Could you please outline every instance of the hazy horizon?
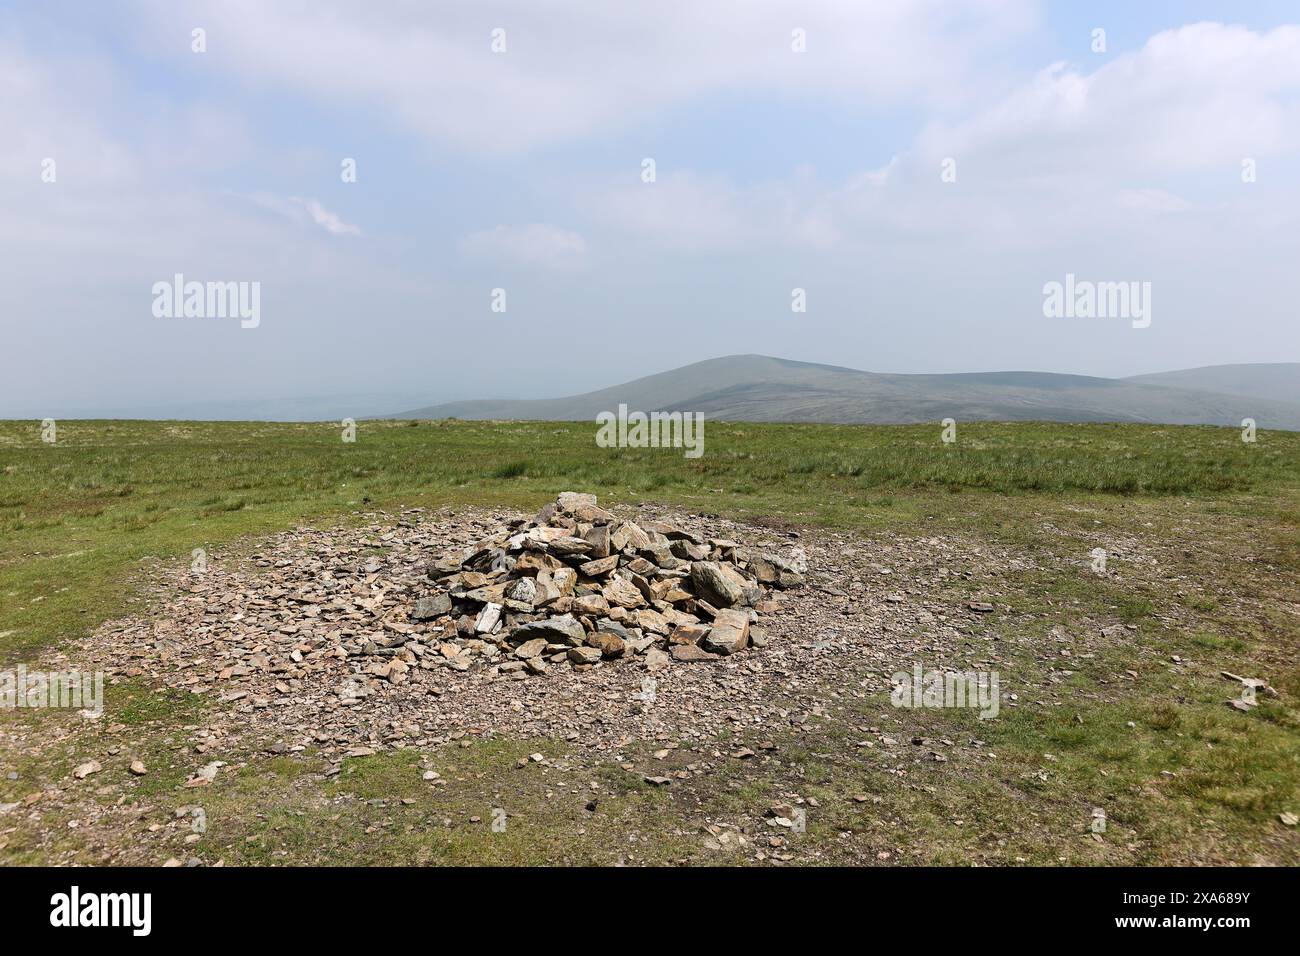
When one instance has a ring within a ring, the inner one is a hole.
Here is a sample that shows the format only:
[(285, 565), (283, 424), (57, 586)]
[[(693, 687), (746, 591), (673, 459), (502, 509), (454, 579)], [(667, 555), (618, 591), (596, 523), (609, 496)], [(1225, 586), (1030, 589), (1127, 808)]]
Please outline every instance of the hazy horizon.
[[(829, 2), (615, 8), (594, 2), (452, 4), (434, 11), (406, 0), (368, 5), (134, 0), (110, 7), (19, 0), (0, 11), (0, 317), (8, 343), (0, 359), (0, 417), (211, 417), (201, 409), (247, 409), (247, 417), (361, 417), (463, 399), (556, 397), (591, 391), (714, 357), (752, 353), (882, 373), (929, 374), (1023, 370), (1117, 378), (1215, 365), (1300, 361), (1300, 272), (1300, 16), (1289, 3), (1099, 3), (1087, 9), (1029, 0), (849, 6)], [(1146, 317), (1047, 317), (1045, 286), (1078, 281), (1146, 286)], [(189, 282), (256, 285), (257, 317), (163, 317), (183, 311), (156, 291), (179, 275)], [(493, 311), (494, 290), (505, 290), (506, 311)]]
[[(428, 400), (422, 395), (393, 393), (341, 393), (252, 397), (241, 401), (201, 401), (160, 406), (61, 410), (48, 417), (70, 419), (136, 419), (214, 421), (335, 421), (342, 418), (383, 418), (403, 415), (420, 408), (484, 400), (526, 401), (565, 398), (615, 387), (703, 363), (747, 357), (743, 355), (707, 357), (670, 369), (652, 369), (626, 380), (597, 382), (589, 387), (531, 395), (479, 394), (459, 394)], [(1081, 373), (1056, 373), (1039, 369), (992, 369), (945, 373), (879, 373), (889, 375), (979, 375), (995, 373), (1041, 373), (1051, 375), (1081, 375), (1085, 378), (1108, 379), (1114, 381), (1206, 369), (1273, 368), (1298, 364), (1271, 362), (1205, 366), (1189, 369), (1158, 370), (1129, 377), (1088, 376)], [(827, 363), (814, 363), (785, 356), (759, 356), (786, 362), (873, 373), (879, 371)]]

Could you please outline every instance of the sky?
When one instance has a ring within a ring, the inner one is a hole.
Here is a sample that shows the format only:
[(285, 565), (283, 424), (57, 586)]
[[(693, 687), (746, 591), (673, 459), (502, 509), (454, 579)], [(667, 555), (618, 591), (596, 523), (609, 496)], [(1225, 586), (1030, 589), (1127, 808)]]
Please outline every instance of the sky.
[[(1116, 376), (1223, 363), (1300, 360), (1300, 6), (1290, 3), (773, 0), (416, 2), (119, 0), (108, 3), (0, 0), (0, 417), (364, 417), (457, 399), (549, 397), (578, 393), (716, 356), (749, 352), (891, 373), (1032, 370)], [(1067, 279), (1149, 284), (1149, 319), (1046, 315), (1044, 286)], [(234, 283), (257, 295), (256, 320), (192, 314), (159, 298), (179, 273), (187, 283)]]

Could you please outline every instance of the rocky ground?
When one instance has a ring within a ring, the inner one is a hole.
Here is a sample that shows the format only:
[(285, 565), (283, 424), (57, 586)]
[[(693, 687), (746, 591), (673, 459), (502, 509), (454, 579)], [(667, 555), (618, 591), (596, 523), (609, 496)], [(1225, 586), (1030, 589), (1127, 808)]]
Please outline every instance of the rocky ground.
[[(411, 612), (428, 590), (430, 557), (473, 545), (526, 514), (467, 511), (426, 514), (417, 510), (344, 531), (299, 530), (277, 536), (258, 552), (231, 564), (213, 556), (202, 573), (179, 568), (160, 580), (156, 614), (103, 627), (76, 656), (96, 660), (114, 678), (137, 678), (207, 696), (218, 703), (206, 733), (227, 747), (237, 738), (256, 747), (315, 748), (332, 759), (394, 746), (431, 746), (467, 733), (556, 737), (607, 753), (637, 739), (710, 739), (723, 727), (788, 725), (797, 715), (774, 700), (798, 701), (802, 690), (864, 665), (886, 690), (889, 676), (916, 658), (915, 629), (925, 627), (934, 666), (995, 668), (997, 654), (992, 645), (952, 658), (966, 624), (980, 612), (923, 600), (930, 579), (975, 572), (938, 538), (877, 552), (836, 533), (805, 536), (683, 514), (627, 515), (632, 520), (668, 522), (701, 540), (735, 540), (758, 552), (800, 554), (807, 562), (808, 587), (766, 595), (761, 644), (730, 656), (708, 654), (664, 666), (654, 658), (570, 660), (562, 650), (544, 674), (533, 675), (475, 636), (446, 640), (446, 620), (412, 620)], [(421, 653), (400, 673), (385, 667), (394, 657), (374, 656), (376, 641), (402, 648), (422, 643)], [(989, 554), (1002, 570), (1017, 559)]]
[[(448, 783), (435, 755), (485, 741), (551, 741), (548, 753), (525, 751), (509, 759), (572, 780), (576, 814), (620, 792), (594, 780), (600, 767), (615, 766), (651, 788), (690, 788), (731, 763), (748, 761), (780, 775), (764, 816), (749, 823), (716, 814), (679, 831), (711, 851), (742, 847), (755, 862), (793, 859), (784, 832), (810, 810), (827, 813), (782, 749), (793, 741), (858, 776), (881, 774), (905, 792), (933, 793), (932, 773), (983, 775), (1000, 757), (975, 733), (933, 727), (926, 713), (887, 707), (891, 675), (921, 662), (926, 669), (999, 671), (1003, 714), (1023, 708), (1053, 710), (1080, 700), (1069, 679), (1102, 651), (1123, 647), (1136, 668), (1194, 669), (1193, 659), (1159, 662), (1118, 616), (1081, 620), (1072, 612), (1021, 608), (1014, 632), (989, 623), (1012, 615), (1025, 593), (1011, 584), (1039, 573), (1038, 557), (956, 536), (912, 537), (759, 527), (709, 515), (616, 507), (604, 525), (660, 529), (694, 548), (675, 580), (689, 588), (691, 563), (726, 557), (748, 583), (759, 555), (803, 569), (788, 591), (762, 584), (734, 602), (756, 640), (722, 653), (672, 656), (672, 633), (694, 628), (697, 648), (719, 610), (696, 593), (658, 604), (664, 626), (638, 608), (594, 601), (614, 580), (579, 574), (568, 592), (529, 605), (513, 587), (520, 575), (482, 542), (503, 542), (540, 525), (531, 514), (469, 509), (371, 514), (359, 526), (289, 531), (237, 552), (207, 556), (197, 566), (161, 569), (150, 589), (147, 612), (100, 627), (90, 638), (47, 656), (46, 667), (95, 666), (107, 672), (109, 711), (99, 719), (11, 724), (5, 749), (38, 757), (77, 752), (75, 761), (32, 780), (34, 790), (0, 809), (37, 837), (44, 860), (85, 859), (68, 845), (68, 828), (96, 832), (103, 862), (180, 862), (200, 836), (188, 833), (188, 800), (233, 774), (252, 772), (255, 787), (267, 759), (310, 757), (321, 780), (347, 773), (347, 759), (412, 752), (427, 787)], [(163, 791), (139, 734), (114, 719), (113, 696), (129, 687), (163, 689), (203, 703), (194, 721), (165, 729), (182, 774)], [(1122, 700), (1138, 680), (1138, 669), (1102, 670), (1083, 695), (1093, 701)], [(868, 851), (878, 862), (906, 857), (898, 842), (905, 820), (880, 819), (887, 842)], [(564, 616), (581, 624), (577, 641), (551, 633), (524, 658), (533, 630)], [(849, 810), (894, 799), (856, 789), (836, 794)], [(1042, 753), (1043, 767), (1016, 772), (1033, 786), (1050, 779), (1056, 756)], [(1123, 547), (1129, 567), (1156, 563), (1136, 540)], [(1093, 802), (1084, 797), (1072, 813), (1084, 837)], [(841, 823), (838, 838), (855, 859), (868, 853), (847, 838), (854, 827)], [(805, 862), (836, 857), (833, 844), (809, 850)], [(619, 645), (610, 651), (604, 622), (618, 623)], [(569, 540), (575, 564), (597, 560)], [(368, 802), (386, 809), (397, 797), (383, 792)], [(1131, 835), (1118, 852), (1137, 854), (1141, 844)], [(1090, 558), (1082, 548), (1075, 560), (1084, 575)], [(551, 553), (519, 547), (513, 558)]]

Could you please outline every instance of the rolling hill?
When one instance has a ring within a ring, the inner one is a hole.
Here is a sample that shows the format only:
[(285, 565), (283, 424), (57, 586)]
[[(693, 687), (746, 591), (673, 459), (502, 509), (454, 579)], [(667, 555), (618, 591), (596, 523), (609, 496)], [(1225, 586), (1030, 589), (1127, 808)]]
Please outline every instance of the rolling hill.
[(942, 420), (1022, 420), (1239, 425), (1243, 418), (1253, 418), (1260, 428), (1300, 430), (1300, 364), (1256, 366), (1221, 366), (1121, 379), (1026, 371), (944, 374), (884, 374), (756, 355), (738, 355), (711, 359), (584, 394), (551, 399), (461, 401), (407, 411), (391, 417), (429, 419), (593, 420), (601, 411), (616, 411), (620, 403), (635, 411), (699, 411), (709, 419), (746, 421), (892, 424)]
[(1136, 376), (1124, 380), (1130, 382), (1214, 392), (1225, 394), (1267, 399), (1300, 405), (1300, 363), (1262, 363), (1221, 365)]

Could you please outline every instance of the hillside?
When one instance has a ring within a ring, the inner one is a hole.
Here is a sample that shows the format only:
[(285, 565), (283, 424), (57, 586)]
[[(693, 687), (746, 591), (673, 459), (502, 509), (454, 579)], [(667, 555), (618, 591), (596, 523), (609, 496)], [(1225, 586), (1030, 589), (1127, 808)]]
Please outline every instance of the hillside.
[(1216, 392), (1224, 394), (1266, 399), (1300, 405), (1300, 363), (1258, 363), (1221, 365), (1135, 376), (1124, 380), (1128, 382)]
[[(602, 411), (615, 411), (621, 403), (637, 411), (674, 410), (700, 412), (710, 419), (750, 421), (889, 424), (933, 421), (948, 417), (963, 421), (985, 420), (1238, 425), (1244, 417), (1254, 418), (1261, 428), (1300, 430), (1300, 394), (1289, 400), (1287, 369), (1294, 373), (1300, 366), (1225, 366), (1125, 379), (1021, 371), (945, 374), (883, 374), (756, 355), (736, 355), (707, 360), (588, 393), (551, 399), (462, 401), (412, 410), (393, 417), (427, 419), (590, 420)], [(1249, 373), (1218, 373), (1218, 369), (1280, 369), (1278, 373), (1258, 377), (1262, 394), (1248, 395)], [(1230, 385), (1217, 392), (1196, 382)]]

